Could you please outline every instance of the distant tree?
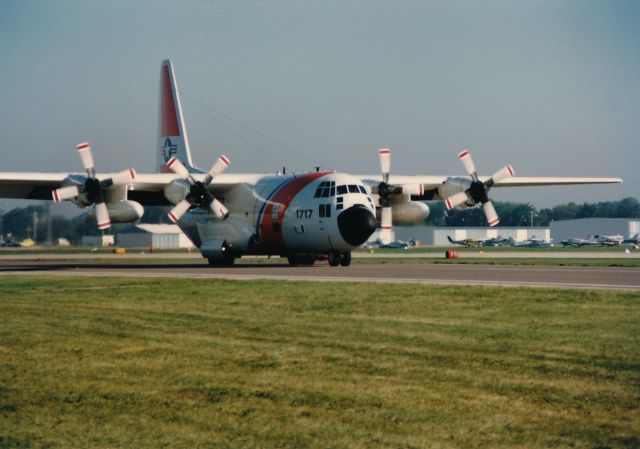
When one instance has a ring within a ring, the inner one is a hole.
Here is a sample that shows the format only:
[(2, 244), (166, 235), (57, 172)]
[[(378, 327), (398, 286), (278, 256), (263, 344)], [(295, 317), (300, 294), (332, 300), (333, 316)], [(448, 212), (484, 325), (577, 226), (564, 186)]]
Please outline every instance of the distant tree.
[[(40, 225), (45, 222), (47, 214), (46, 206), (40, 205), (32, 205), (24, 208), (15, 208), (3, 214), (3, 232), (5, 236), (11, 234), (15, 240), (21, 240), (27, 238), (33, 238), (34, 212), (37, 218), (38, 232), (40, 229)], [(43, 236), (37, 232), (37, 237), (44, 239), (47, 235)]]
[(71, 239), (74, 243), (78, 243), (83, 236), (91, 236), (100, 235), (100, 231), (97, 227), (95, 219), (86, 213), (80, 215), (76, 217), (72, 220), (72, 226), (74, 230), (73, 235)]
[(445, 212), (445, 207), (443, 201), (430, 201), (426, 203), (430, 209), (430, 212), (426, 219), (425, 218), (424, 224), (431, 226), (444, 226), (446, 217)]
[(629, 197), (625, 198), (618, 202), (617, 208), (615, 213), (616, 217), (623, 218), (636, 218), (640, 217), (640, 204), (637, 199)]

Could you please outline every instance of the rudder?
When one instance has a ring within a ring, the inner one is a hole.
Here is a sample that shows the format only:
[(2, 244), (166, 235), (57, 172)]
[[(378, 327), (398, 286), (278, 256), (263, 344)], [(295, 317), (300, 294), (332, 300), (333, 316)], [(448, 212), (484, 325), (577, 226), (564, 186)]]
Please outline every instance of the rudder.
[(172, 171), (166, 167), (167, 161), (174, 156), (178, 159), (191, 171), (197, 168), (193, 164), (186, 128), (184, 121), (179, 93), (171, 60), (162, 61), (160, 76), (159, 115), (159, 120), (157, 148), (157, 158), (156, 171), (164, 173)]

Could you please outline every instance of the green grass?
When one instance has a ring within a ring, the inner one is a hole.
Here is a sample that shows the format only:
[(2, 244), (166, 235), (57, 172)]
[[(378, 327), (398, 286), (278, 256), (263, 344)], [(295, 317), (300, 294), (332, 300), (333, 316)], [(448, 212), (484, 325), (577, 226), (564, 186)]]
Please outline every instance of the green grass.
[(0, 448), (152, 448), (160, 447), (181, 448), (416, 448), (519, 447), (639, 448), (640, 444), (640, 295), (636, 293), (534, 289), (510, 289), (377, 284), (208, 281), (2, 277), (0, 289)]

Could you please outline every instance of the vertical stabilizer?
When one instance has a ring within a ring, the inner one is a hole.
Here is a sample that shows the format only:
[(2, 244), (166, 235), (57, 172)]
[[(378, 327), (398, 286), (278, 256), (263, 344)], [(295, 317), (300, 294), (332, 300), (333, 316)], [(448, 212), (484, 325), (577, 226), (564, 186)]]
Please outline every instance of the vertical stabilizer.
[(160, 76), (159, 119), (157, 150), (157, 160), (156, 169), (160, 172), (171, 172), (166, 166), (167, 161), (174, 156), (178, 159), (190, 170), (195, 168), (191, 156), (189, 143), (184, 121), (179, 93), (171, 61), (166, 60), (162, 62)]

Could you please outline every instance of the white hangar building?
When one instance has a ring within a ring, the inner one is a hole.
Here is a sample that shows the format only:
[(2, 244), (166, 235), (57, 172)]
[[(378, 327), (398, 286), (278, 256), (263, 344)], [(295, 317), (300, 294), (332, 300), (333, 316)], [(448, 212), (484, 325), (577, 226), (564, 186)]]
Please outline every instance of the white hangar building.
[(640, 232), (640, 220), (627, 218), (581, 218), (583, 219), (561, 220), (555, 221), (550, 223), (551, 236), (558, 242), (574, 237), (581, 238), (592, 237), (596, 235), (621, 235), (626, 239)]
[(549, 228), (545, 227), (445, 227), (423, 226), (399, 226), (394, 228), (395, 238), (399, 240), (407, 241), (412, 239), (420, 242), (421, 245), (445, 246), (451, 245), (447, 238), (449, 235), (452, 239), (459, 240), (471, 238), (475, 239), (484, 240), (498, 237), (511, 238), (518, 242), (525, 241), (531, 238), (536, 238), (549, 242), (551, 237)]
[(119, 233), (116, 237), (116, 244), (121, 247), (152, 247), (157, 249), (178, 248), (190, 248), (195, 247), (190, 240), (180, 229), (177, 225), (171, 224), (138, 224), (134, 232)]

